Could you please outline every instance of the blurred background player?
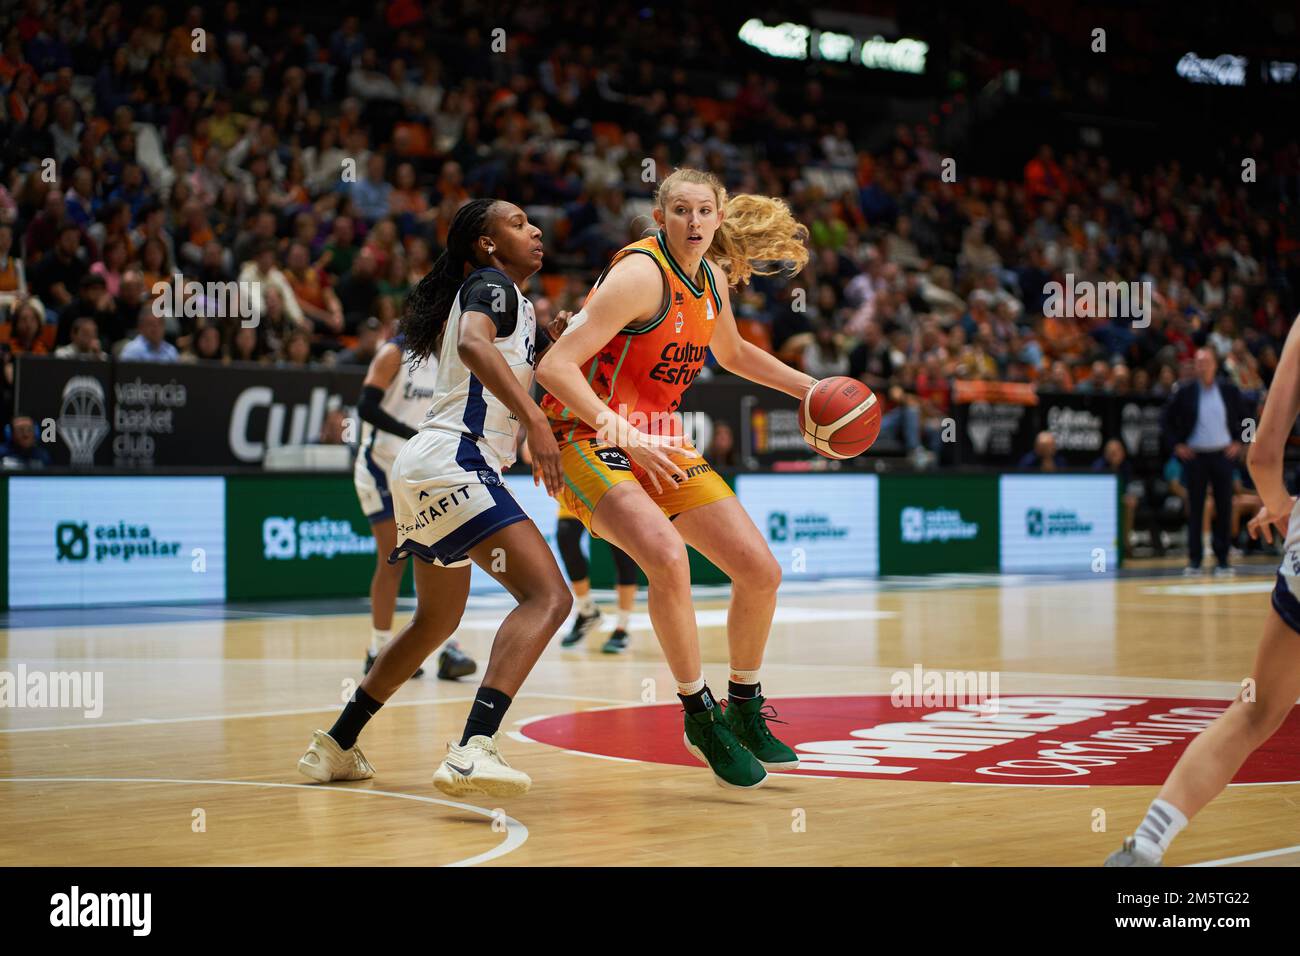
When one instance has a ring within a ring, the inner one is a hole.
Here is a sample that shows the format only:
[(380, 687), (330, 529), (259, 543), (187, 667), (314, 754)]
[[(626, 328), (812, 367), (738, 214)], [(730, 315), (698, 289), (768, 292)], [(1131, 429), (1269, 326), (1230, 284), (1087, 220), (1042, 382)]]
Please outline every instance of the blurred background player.
[[(581, 539), (585, 531), (582, 521), (567, 510), (561, 500), (557, 520), (557, 541), (561, 556), (576, 599), (577, 614), (570, 632), (561, 641), (562, 647), (574, 647), (601, 624), (602, 613), (591, 594), (588, 561), (581, 548)], [(603, 653), (619, 653), (626, 649), (630, 640), (628, 630), (637, 590), (637, 565), (627, 553), (610, 544), (616, 572), (617, 615), (615, 628), (602, 647)]]
[[(370, 590), (372, 635), (362, 672), (368, 674), (382, 648), (393, 637), (392, 622), (405, 563), (390, 564), (387, 559), (396, 546), (396, 529), (389, 481), (393, 462), (405, 441), (416, 434), (416, 427), (424, 417), (433, 396), (438, 364), (437, 355), (430, 355), (425, 363), (413, 364), (399, 337), (384, 344), (370, 362), (357, 409), (362, 420), (360, 445), (354, 467), (354, 482), (361, 507), (370, 523), (376, 543), (376, 563)], [(450, 681), (474, 673), (478, 665), (460, 649), (453, 637), (439, 654), (437, 677)], [(424, 668), (418, 668), (413, 676), (421, 677)]]

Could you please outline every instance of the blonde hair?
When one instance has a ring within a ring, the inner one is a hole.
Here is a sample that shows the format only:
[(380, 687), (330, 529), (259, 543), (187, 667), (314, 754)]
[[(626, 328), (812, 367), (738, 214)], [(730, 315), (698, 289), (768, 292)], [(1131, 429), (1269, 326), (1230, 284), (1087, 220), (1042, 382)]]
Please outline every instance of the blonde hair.
[(684, 167), (674, 171), (663, 180), (655, 194), (655, 207), (664, 213), (672, 191), (679, 186), (689, 184), (706, 186), (712, 189), (724, 216), (707, 253), (726, 273), (729, 285), (736, 286), (747, 283), (752, 275), (772, 275), (785, 270), (792, 276), (802, 270), (810, 258), (806, 242), (810, 231), (795, 219), (787, 204), (781, 199), (750, 194), (729, 196), (721, 181), (713, 173)]

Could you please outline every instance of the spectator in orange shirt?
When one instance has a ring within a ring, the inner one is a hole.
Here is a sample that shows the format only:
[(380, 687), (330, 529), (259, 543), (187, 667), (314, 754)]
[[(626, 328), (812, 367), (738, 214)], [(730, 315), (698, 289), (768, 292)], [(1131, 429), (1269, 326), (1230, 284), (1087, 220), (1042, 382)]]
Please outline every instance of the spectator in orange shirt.
[(319, 271), (311, 265), (309, 249), (303, 244), (296, 241), (289, 249), (285, 274), (302, 314), (311, 321), (318, 331), (327, 331), (337, 334), (343, 330), (343, 312), (338, 298), (322, 277)]
[(1031, 198), (1043, 198), (1060, 194), (1065, 190), (1066, 185), (1064, 172), (1055, 161), (1052, 149), (1049, 145), (1045, 144), (1040, 147), (1038, 154), (1025, 165), (1024, 174), (1026, 190)]

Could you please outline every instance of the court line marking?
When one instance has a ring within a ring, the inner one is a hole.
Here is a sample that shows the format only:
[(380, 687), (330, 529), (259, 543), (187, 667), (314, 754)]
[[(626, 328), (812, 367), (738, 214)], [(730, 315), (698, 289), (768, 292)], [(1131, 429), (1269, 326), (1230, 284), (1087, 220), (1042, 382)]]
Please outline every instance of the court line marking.
[[(991, 783), (971, 781), (934, 781), (941, 783), (945, 783), (949, 785), (991, 787), (1034, 788), (1069, 789), (1090, 789), (1092, 785), (1074, 785), (1031, 783)], [(931, 781), (913, 781), (918, 783)]]
[[(63, 777), (0, 777), (0, 783), (30, 783), (35, 782), (58, 783), (128, 783), (239, 786), (327, 791), (390, 797), (449, 807), (496, 819), (495, 812), (468, 804), (424, 796), (376, 789), (257, 781), (206, 780), (163, 778)], [(449, 867), (466, 867), (489, 861), (505, 855), (522, 845), (529, 836), (528, 828), (515, 818), (505, 815), (506, 837), (496, 847), (475, 856), (443, 865)]]
[(1184, 865), (1190, 867), (1203, 867), (1222, 866), (1234, 863), (1251, 861), (1300, 852), (1300, 845), (1288, 847), (1200, 862)]
[[(0, 659), (0, 663), (16, 662), (28, 664), (108, 664), (137, 666), (144, 664), (192, 665), (196, 663), (246, 663), (260, 666), (268, 663), (289, 666), (352, 664), (352, 658), (302, 660), (298, 658), (258, 658), (231, 661), (225, 658), (99, 658), (91, 657), (59, 658), (9, 657)], [(1188, 684), (1239, 688), (1239, 683), (1229, 680), (1110, 675), (1070, 674), (998, 670), (1000, 677), (1088, 680), (1166, 684)], [(826, 664), (769, 662), (766, 666), (770, 669), (823, 671), (828, 669), (874, 671), (890, 675), (903, 670), (910, 674), (912, 666), (875, 665), (840, 663)], [(577, 697), (555, 693), (527, 692), (518, 696), (564, 700), (574, 699), (618, 704), (629, 703), (615, 698)], [(641, 665), (643, 661), (627, 658), (622, 663)], [(965, 666), (954, 666), (946, 669), (956, 671), (972, 670)], [(836, 692), (824, 696), (843, 696)], [(402, 702), (385, 706), (404, 706)], [(545, 663), (555, 663), (559, 661), (541, 661)], [(946, 668), (929, 668), (939, 671)]]
[[(107, 722), (86, 720), (79, 724), (24, 727), (0, 728), (0, 734), (27, 733), (85, 729), (140, 727), (170, 724), (278, 717), (283, 716), (301, 716), (320, 713), (332, 713), (341, 708), (343, 701), (336, 705), (299, 709), (161, 718), (136, 718), (131, 720)], [(385, 709), (449, 703), (473, 703), (475, 696), (447, 698), (427, 698), (418, 700), (389, 702), (384, 705)], [(516, 700), (533, 697), (540, 697), (567, 700), (608, 702), (611, 698), (589, 698), (581, 696), (524, 693), (517, 696)]]
[[(617, 756), (574, 750), (563, 750), (562, 753), (579, 756), (589, 757), (617, 762), (632, 763), (646, 763), (646, 761), (630, 758), (617, 757)], [(544, 743), (541, 741), (532, 741), (536, 743)]]

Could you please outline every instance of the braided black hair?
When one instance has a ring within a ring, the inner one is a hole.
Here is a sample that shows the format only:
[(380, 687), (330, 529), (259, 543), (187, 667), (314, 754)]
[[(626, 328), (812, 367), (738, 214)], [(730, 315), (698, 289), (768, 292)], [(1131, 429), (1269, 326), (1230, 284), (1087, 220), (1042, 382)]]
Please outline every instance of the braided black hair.
[(422, 361), (437, 350), (455, 295), (464, 281), (464, 270), (467, 263), (476, 263), (474, 244), (484, 232), (489, 213), (496, 199), (475, 199), (466, 203), (457, 211), (449, 229), (446, 249), (437, 259), (430, 270), (408, 294), (400, 324), (400, 332), (415, 364)]

